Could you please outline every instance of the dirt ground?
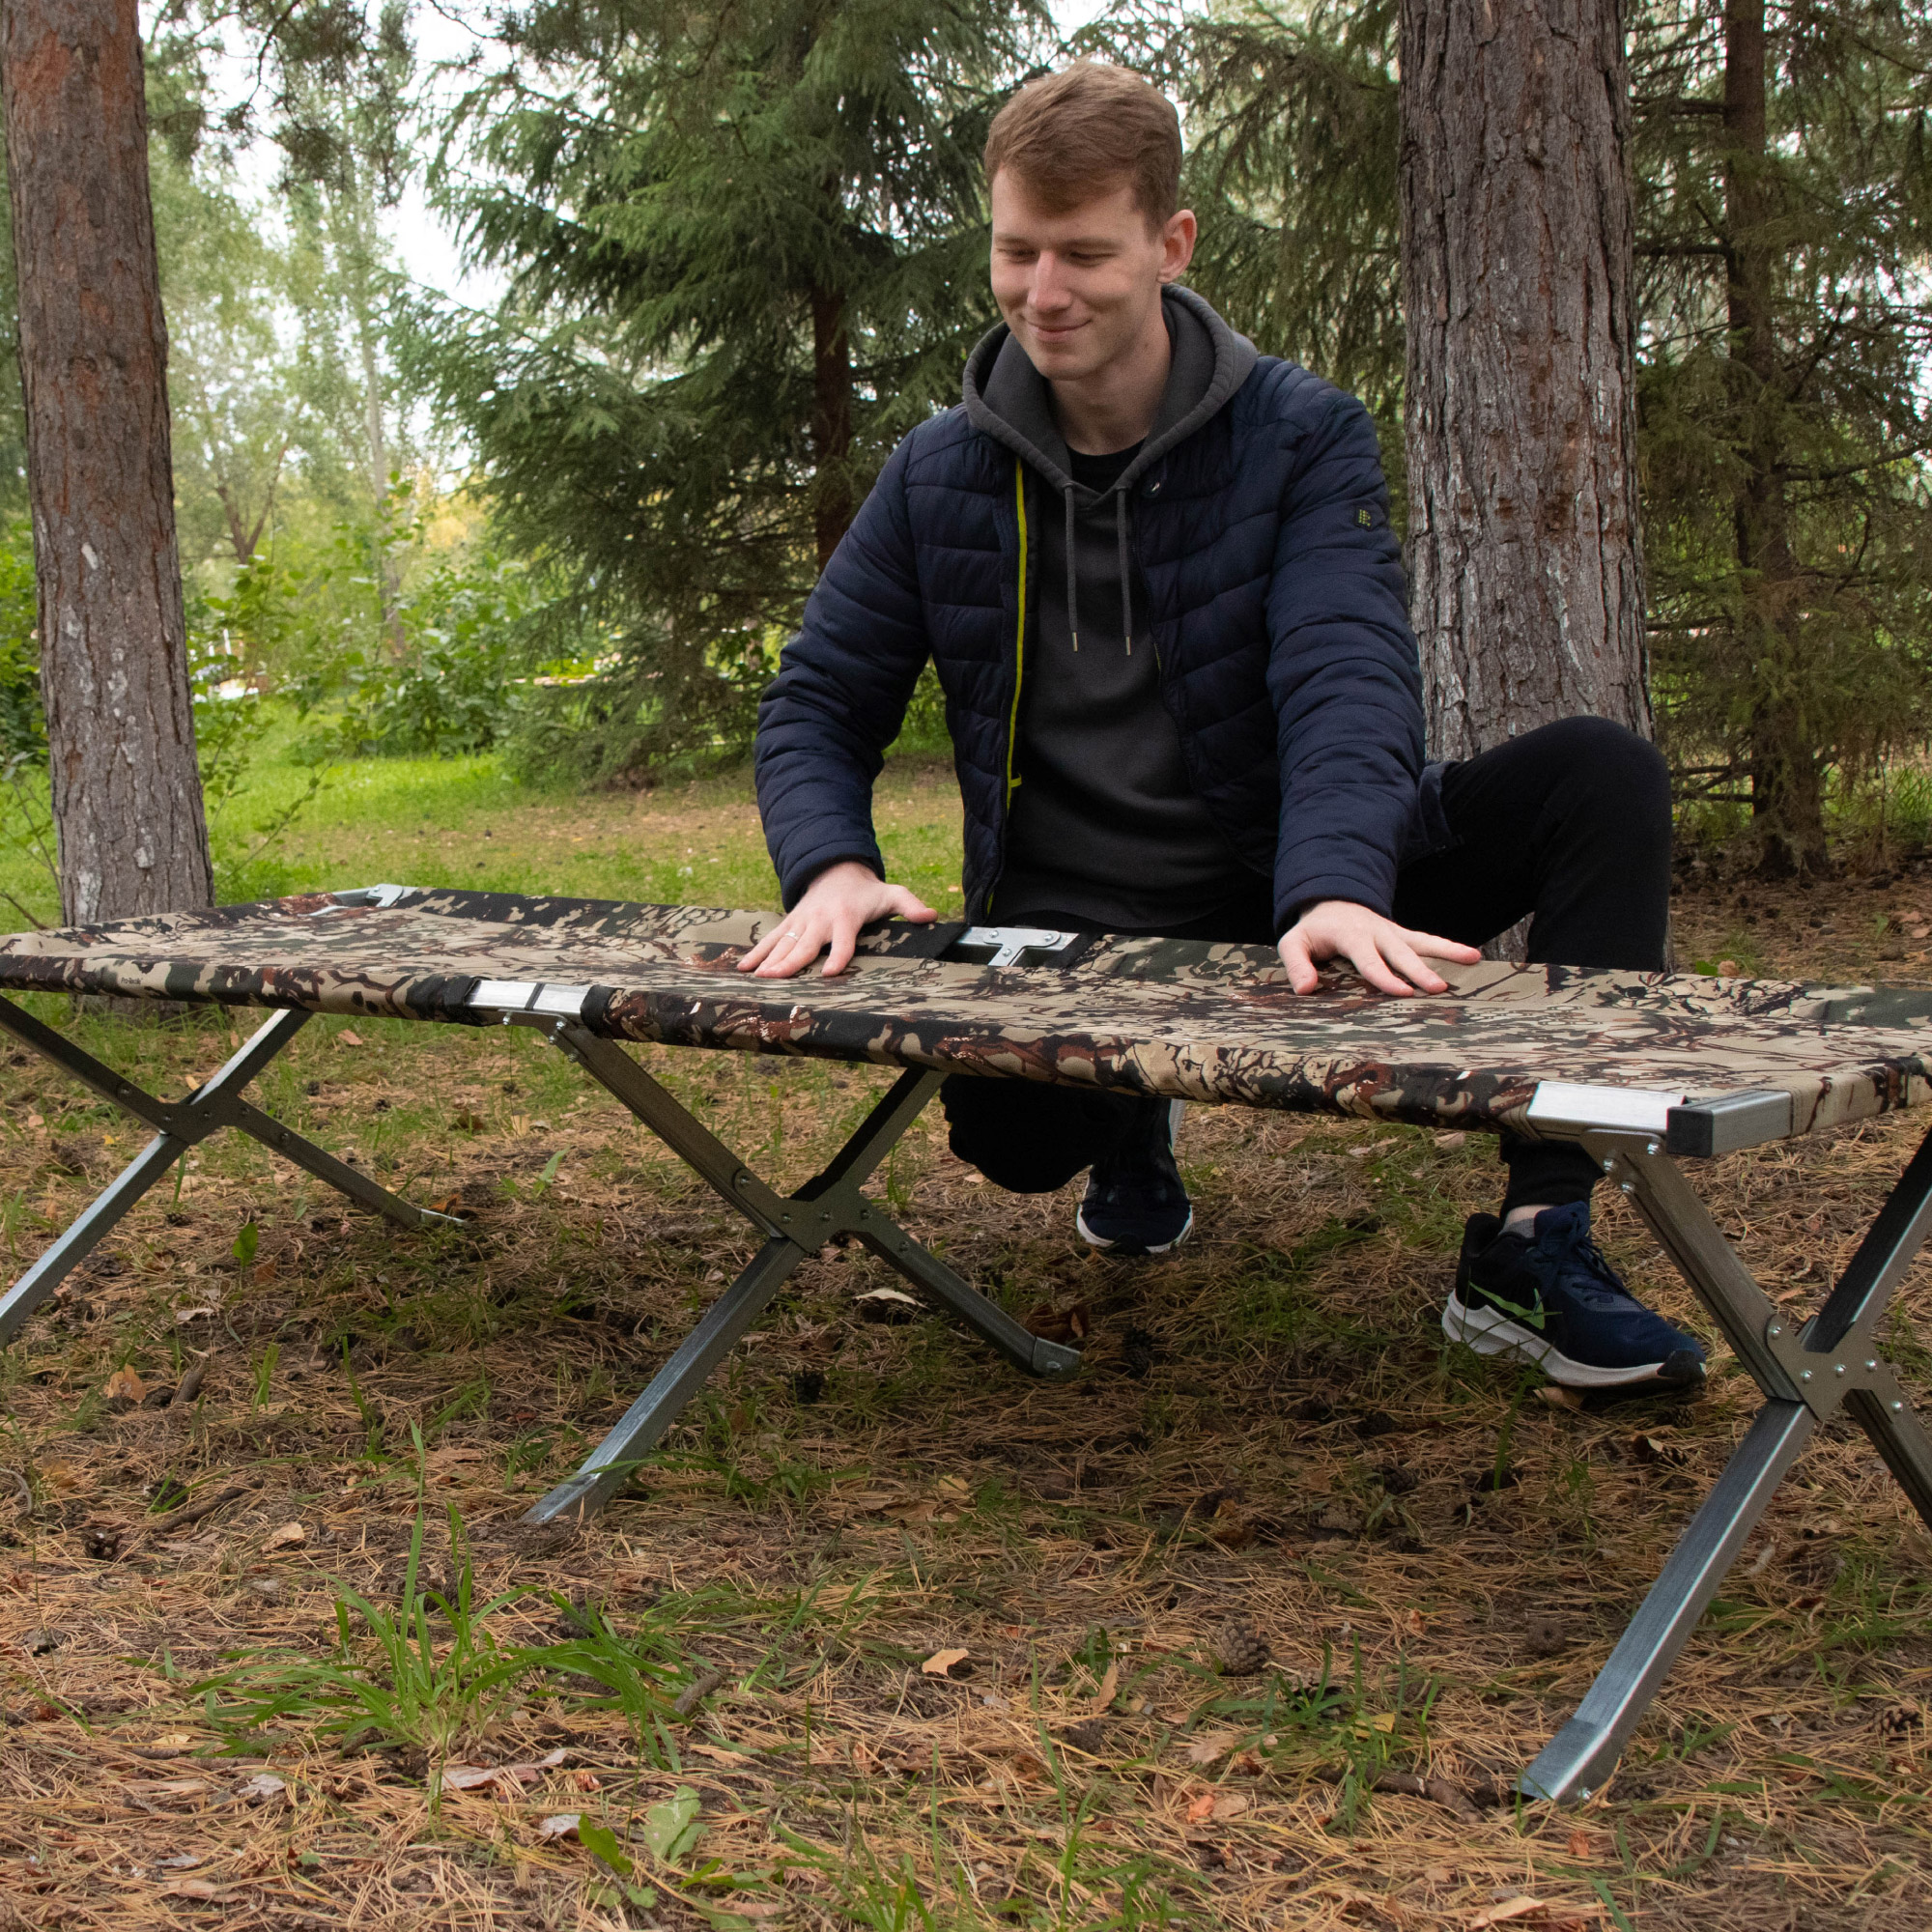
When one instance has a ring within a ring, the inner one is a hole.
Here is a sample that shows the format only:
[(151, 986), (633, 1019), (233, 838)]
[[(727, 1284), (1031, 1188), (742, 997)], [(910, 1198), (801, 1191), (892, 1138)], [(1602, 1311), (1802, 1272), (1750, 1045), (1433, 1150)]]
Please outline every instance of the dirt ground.
[[(1086, 1926), (1899, 1928), (1932, 1924), (1925, 1705), (1932, 1680), (1931, 1543), (1860, 1436), (1831, 1428), (1783, 1490), (1606, 1789), (1574, 1812), (1508, 1804), (1507, 1780), (1571, 1710), (1756, 1406), (1686, 1291), (1620, 1203), (1600, 1215), (1604, 1243), (1639, 1290), (1714, 1344), (1712, 1385), (1699, 1401), (1557, 1406), (1530, 1379), (1445, 1346), (1437, 1322), (1463, 1217), (1496, 1194), (1492, 1150), (1479, 1137), (1196, 1109), (1181, 1143), (1199, 1234), (1158, 1264), (1094, 1259), (1072, 1237), (1073, 1196), (1016, 1200), (979, 1182), (923, 1122), (880, 1178), (912, 1230), (1015, 1312), (1051, 1304), (1086, 1344), (1072, 1386), (1030, 1384), (941, 1320), (868, 1321), (857, 1298), (887, 1278), (859, 1251), (831, 1249), (798, 1273), (630, 1492), (582, 1533), (530, 1530), (520, 1514), (586, 1452), (753, 1248), (744, 1228), (639, 1127), (530, 1036), (317, 1020), (259, 1088), (263, 1104), (409, 1195), (473, 1212), (460, 1234), (394, 1234), (236, 1139), (216, 1139), (153, 1193), (0, 1360), (0, 1927)], [(1932, 877), (1912, 867), (1798, 891), (1686, 868), (1675, 909), (1681, 960), (1816, 979), (1925, 981)], [(1722, 1162), (1698, 1179), (1773, 1296), (1805, 1309), (1846, 1258), (1916, 1140), (1908, 1119)], [(0, 1221), (16, 1272), (139, 1146), (131, 1125), (39, 1062), (0, 1049)], [(871, 1070), (650, 1050), (650, 1067), (763, 1173), (803, 1181), (885, 1082)], [(182, 1092), (229, 1050), (225, 1021), (131, 1030), (37, 1006), (156, 1090)], [(1925, 1291), (1922, 1266), (1901, 1296), (1891, 1351), (1920, 1390), (1932, 1366), (1906, 1321)]]

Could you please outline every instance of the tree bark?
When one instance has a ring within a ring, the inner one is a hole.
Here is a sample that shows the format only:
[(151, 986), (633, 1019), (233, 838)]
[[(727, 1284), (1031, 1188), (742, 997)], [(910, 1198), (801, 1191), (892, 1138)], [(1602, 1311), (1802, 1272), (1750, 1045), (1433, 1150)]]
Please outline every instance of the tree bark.
[(195, 747), (174, 511), (163, 320), (150, 199), (144, 78), (134, 0), (0, 0), (0, 72), (19, 301), (19, 332), (52, 794), (64, 915), (72, 923), (212, 904), (213, 884)]
[(1752, 813), (1762, 869), (1775, 876), (1822, 867), (1827, 862), (1821, 771), (1801, 708), (1786, 696), (1799, 682), (1789, 673), (1803, 649), (1800, 572), (1791, 546), (1783, 469), (1783, 421), (1786, 388), (1776, 334), (1775, 244), (1776, 194), (1767, 156), (1766, 7), (1763, 0), (1726, 0), (1724, 14), (1723, 179), (1729, 334), (1734, 391), (1743, 414), (1742, 466), (1733, 517), (1741, 577), (1740, 617), (1744, 648), (1758, 670), (1760, 693), (1751, 716)]
[(843, 295), (814, 290), (811, 297), (813, 339), (813, 409), (811, 430), (815, 469), (811, 498), (817, 564), (821, 575), (856, 512), (848, 466), (852, 438), (852, 371)]
[(1401, 33), (1403, 268), (1407, 350), (1405, 397), (1412, 614), (1421, 648), (1433, 754), (1460, 759), (1560, 717), (1594, 713), (1650, 734), (1635, 439), (1629, 86), (1618, 0), (1403, 0)]

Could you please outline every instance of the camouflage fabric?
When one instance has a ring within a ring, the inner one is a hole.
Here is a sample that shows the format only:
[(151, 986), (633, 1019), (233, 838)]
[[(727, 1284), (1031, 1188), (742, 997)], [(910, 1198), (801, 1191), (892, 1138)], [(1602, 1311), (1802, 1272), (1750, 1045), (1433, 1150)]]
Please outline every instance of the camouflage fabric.
[(1812, 1132), (1932, 1097), (1932, 994), (1490, 963), (1446, 972), (1453, 990), (1438, 998), (1387, 999), (1342, 971), (1326, 973), (1316, 995), (1295, 996), (1270, 949), (1155, 940), (1094, 939), (1060, 962), (995, 968), (941, 956), (962, 928), (889, 926), (868, 935), (852, 969), (836, 980), (756, 980), (734, 970), (772, 914), (437, 890), (302, 897), (0, 939), (0, 989), (75, 991), (435, 1020), (479, 1020), (470, 1001), (479, 978), (591, 988), (583, 1023), (611, 1037), (928, 1067), (1241, 1104), (1472, 1127), (1518, 1125), (1538, 1081), (1665, 1091), (1682, 1098), (1774, 1087), (1794, 1095), (1794, 1132)]

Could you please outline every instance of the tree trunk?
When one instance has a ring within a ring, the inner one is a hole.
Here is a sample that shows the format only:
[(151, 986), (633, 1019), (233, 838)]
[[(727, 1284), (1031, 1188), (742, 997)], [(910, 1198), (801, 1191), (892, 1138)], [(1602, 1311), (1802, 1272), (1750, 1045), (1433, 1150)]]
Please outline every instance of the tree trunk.
[(150, 196), (143, 68), (134, 0), (5, 0), (0, 6), (0, 69), (19, 302), (19, 332), (52, 794), (64, 915), (72, 923), (212, 904), (211, 860), (195, 750), (173, 499), (166, 350)]
[(843, 296), (814, 289), (811, 298), (814, 388), (811, 430), (815, 471), (811, 499), (818, 570), (822, 573), (850, 524), (855, 511), (848, 463), (852, 440), (852, 372)]
[(1795, 689), (1798, 655), (1803, 651), (1800, 574), (1791, 547), (1782, 463), (1782, 419), (1786, 394), (1776, 330), (1774, 230), (1776, 212), (1767, 155), (1765, 0), (1726, 0), (1724, 14), (1724, 186), (1730, 351), (1734, 390), (1743, 412), (1742, 472), (1734, 506), (1743, 648), (1757, 670), (1758, 698), (1751, 716), (1752, 811), (1763, 870), (1776, 876), (1819, 867), (1827, 863), (1821, 771), (1800, 706), (1784, 695)]
[(1634, 382), (1633, 249), (1628, 78), (1618, 0), (1403, 0), (1401, 37), (1403, 264), (1407, 354), (1405, 394), (1412, 614), (1421, 648), (1433, 754), (1459, 759), (1564, 716), (1595, 713), (1649, 735)]

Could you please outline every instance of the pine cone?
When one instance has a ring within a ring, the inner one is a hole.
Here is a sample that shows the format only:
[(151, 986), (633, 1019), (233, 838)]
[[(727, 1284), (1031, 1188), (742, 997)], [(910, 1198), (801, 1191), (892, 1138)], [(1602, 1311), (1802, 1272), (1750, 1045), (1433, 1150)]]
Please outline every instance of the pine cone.
[(1214, 1648), (1224, 1673), (1233, 1676), (1252, 1675), (1265, 1669), (1270, 1661), (1271, 1653), (1267, 1641), (1250, 1622), (1238, 1616), (1231, 1616), (1221, 1626), (1215, 1637)]

